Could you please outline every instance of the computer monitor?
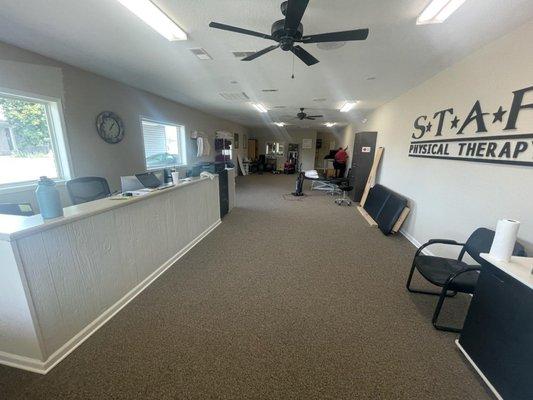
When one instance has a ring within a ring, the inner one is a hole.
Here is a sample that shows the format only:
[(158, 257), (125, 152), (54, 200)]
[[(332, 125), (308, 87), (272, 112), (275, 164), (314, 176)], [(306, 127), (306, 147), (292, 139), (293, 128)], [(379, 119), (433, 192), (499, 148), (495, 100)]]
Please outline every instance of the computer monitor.
[(145, 188), (149, 188), (152, 189), (158, 188), (163, 183), (151, 172), (145, 172), (147, 173), (137, 174), (135, 175)]
[(143, 184), (142, 184), (136, 176), (121, 176), (121, 188), (122, 192), (126, 192), (138, 190), (144, 188)]

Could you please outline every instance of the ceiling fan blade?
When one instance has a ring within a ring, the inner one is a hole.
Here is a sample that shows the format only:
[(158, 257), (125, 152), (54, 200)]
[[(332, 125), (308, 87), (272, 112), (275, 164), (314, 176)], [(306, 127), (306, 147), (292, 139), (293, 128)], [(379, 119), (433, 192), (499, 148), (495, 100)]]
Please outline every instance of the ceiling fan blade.
[(268, 47), (253, 54), (242, 59), (241, 61), (250, 61), (255, 59), (279, 47), (279, 43), (278, 45), (273, 45)]
[(245, 29), (228, 25), (215, 22), (211, 22), (208, 27), (224, 30), (238, 33), (272, 40), (274, 39), (269, 35), (258, 32)]
[(347, 41), (366, 40), (369, 33), (369, 29), (360, 29), (356, 30), (344, 31), (338, 32), (334, 32), (312, 35), (303, 36), (300, 42), (307, 43), (335, 42), (343, 41)]
[(288, 0), (286, 12), (285, 17), (285, 22), (284, 27), (285, 29), (296, 30), (299, 26), (300, 23), (308, 4), (309, 0)]
[(324, 116), (322, 115), (312, 115), (308, 117), (317, 118), (321, 118)]
[(306, 64), (309, 66), (313, 65), (319, 62), (318, 60), (300, 46), (294, 46), (291, 50), (292, 52)]
[(310, 120), (315, 120), (315, 118), (309, 116), (307, 117), (304, 118)]

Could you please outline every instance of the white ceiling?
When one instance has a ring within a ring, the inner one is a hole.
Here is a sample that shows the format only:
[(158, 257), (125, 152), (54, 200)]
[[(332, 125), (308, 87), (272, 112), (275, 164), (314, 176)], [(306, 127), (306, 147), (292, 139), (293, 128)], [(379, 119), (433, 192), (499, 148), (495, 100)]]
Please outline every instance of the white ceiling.
[[(312, 113), (325, 114), (325, 120), (305, 123), (309, 127), (329, 120), (344, 123), (360, 119), (369, 111), (420, 83), (485, 44), (507, 33), (533, 17), (533, 0), (468, 0), (445, 24), (417, 26), (414, 21), (430, 0), (311, 0), (302, 21), (305, 34), (319, 33), (369, 27), (370, 33), (368, 41), (347, 43), (338, 49), (322, 50), (315, 45), (304, 45), (321, 62), (311, 68), (295, 59), (295, 80), (291, 79), (292, 55), (279, 49), (251, 62), (242, 62), (232, 55), (231, 51), (255, 51), (271, 45), (271, 41), (208, 28), (209, 21), (214, 21), (268, 33), (273, 22), (282, 17), (279, 7), (281, 0), (153, 0), (187, 32), (190, 40), (182, 42), (168, 42), (115, 0), (1, 0), (0, 5), (0, 40), (28, 49), (183, 103), (221, 117), (250, 126), (270, 124), (274, 121), (286, 121), (302, 107), (310, 108)], [(270, 108), (268, 115), (260, 114), (245, 102), (228, 101), (219, 96), (221, 92), (234, 93), (243, 91), (254, 101), (261, 102)], [(358, 107), (347, 115), (336, 110), (345, 99), (360, 99)], [(215, 60), (206, 61), (198, 60), (188, 49), (203, 47)], [(262, 89), (279, 89), (274, 93), (263, 93)], [(321, 103), (312, 99), (327, 99)], [(283, 105), (286, 109), (273, 109)]]

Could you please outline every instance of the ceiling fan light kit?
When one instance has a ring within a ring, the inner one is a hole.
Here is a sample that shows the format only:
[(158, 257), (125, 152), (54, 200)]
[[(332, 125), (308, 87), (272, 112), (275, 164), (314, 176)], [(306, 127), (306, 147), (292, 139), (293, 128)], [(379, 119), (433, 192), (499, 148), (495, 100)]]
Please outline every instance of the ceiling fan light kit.
[(291, 52), (308, 66), (314, 65), (320, 61), (318, 60), (297, 43), (308, 44), (317, 43), (340, 42), (366, 40), (369, 33), (369, 29), (361, 29), (310, 35), (303, 35), (304, 30), (301, 21), (310, 0), (290, 0), (282, 2), (280, 7), (284, 18), (273, 23), (270, 34), (266, 34), (250, 30), (219, 23), (215, 22), (210, 22), (209, 27), (257, 37), (278, 42), (242, 59), (242, 61), (251, 61), (265, 54), (278, 48)]

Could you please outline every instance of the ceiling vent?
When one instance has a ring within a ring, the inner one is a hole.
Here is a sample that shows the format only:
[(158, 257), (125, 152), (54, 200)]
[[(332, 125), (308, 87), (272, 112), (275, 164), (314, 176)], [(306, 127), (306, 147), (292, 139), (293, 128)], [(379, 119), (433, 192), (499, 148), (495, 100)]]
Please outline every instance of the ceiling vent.
[(227, 93), (219, 93), (221, 97), (222, 97), (226, 100), (231, 101), (247, 101), (250, 99), (249, 98), (245, 92), (241, 92), (229, 93), (225, 92)]
[(194, 49), (189, 49), (196, 57), (202, 60), (212, 60), (212, 57), (202, 48), (192, 48)]
[(247, 52), (232, 52), (232, 53), (235, 57), (240, 59), (243, 58), (244, 58), (256, 53), (253, 51), (249, 51)]

